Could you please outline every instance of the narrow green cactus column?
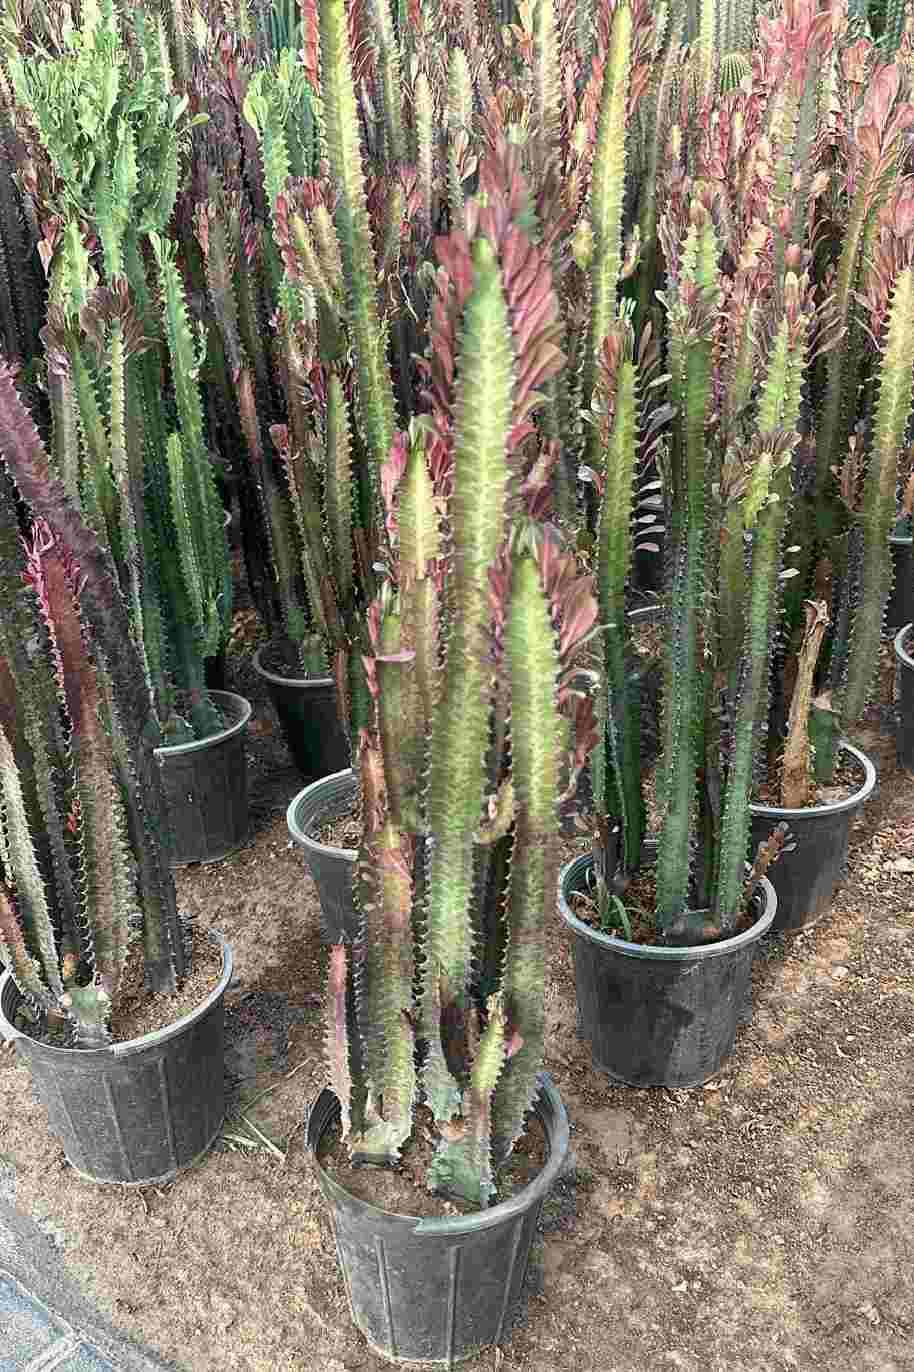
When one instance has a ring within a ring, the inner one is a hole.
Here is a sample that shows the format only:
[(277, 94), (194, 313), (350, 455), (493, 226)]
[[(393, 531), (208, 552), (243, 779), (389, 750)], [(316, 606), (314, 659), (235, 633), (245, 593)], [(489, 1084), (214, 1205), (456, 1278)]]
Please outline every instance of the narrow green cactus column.
[(433, 726), (427, 801), (428, 826), (436, 838), (429, 862), (423, 977), (423, 1011), (431, 1038), (425, 1074), (425, 1093), (437, 1120), (446, 1120), (455, 1112), (460, 1098), (436, 1036), (439, 1012), (462, 1014), (473, 954), (470, 909), (473, 892), (473, 837), (481, 817), (487, 773), (486, 760), (491, 692), (489, 574), (504, 535), (508, 493), (507, 443), (512, 405), (512, 367), (511, 334), (499, 270), (491, 245), (480, 237), (473, 249), (474, 283), (464, 313), (458, 362), (461, 379), (456, 419), (453, 488), (450, 509), (453, 542), (450, 587), (450, 627), (441, 692)]

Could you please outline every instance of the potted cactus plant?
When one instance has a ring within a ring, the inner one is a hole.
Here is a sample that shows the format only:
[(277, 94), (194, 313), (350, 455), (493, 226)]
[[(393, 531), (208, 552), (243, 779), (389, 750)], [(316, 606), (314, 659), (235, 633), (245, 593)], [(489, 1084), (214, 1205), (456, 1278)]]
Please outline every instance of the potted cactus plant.
[[(843, 443), (845, 456), (817, 478), (818, 514), (836, 532), (822, 542), (818, 577), (824, 567), (835, 584), (822, 667), (804, 663), (810, 636), (808, 625), (799, 654), (795, 696), (805, 694), (807, 720), (793, 719), (785, 755), (800, 764), (792, 770), (784, 766), (780, 805), (753, 808), (753, 836), (759, 840), (777, 822), (788, 822), (795, 840), (773, 876), (779, 891), (779, 920), (785, 928), (811, 923), (826, 911), (847, 861), (851, 822), (875, 786), (875, 770), (870, 760), (848, 740), (869, 699), (877, 671), (879, 647), (894, 575), (891, 535), (896, 523), (899, 464), (912, 414), (914, 348), (907, 325), (914, 246), (914, 197), (904, 169), (905, 132), (914, 120), (908, 80), (899, 64), (880, 64), (876, 47), (860, 44), (840, 55), (843, 69), (872, 73), (857, 106), (847, 91), (849, 139), (842, 171), (831, 190), (832, 204), (823, 216), (835, 214), (856, 186), (855, 217), (868, 242), (865, 251), (852, 235), (842, 237), (837, 281), (850, 283), (854, 295), (846, 301), (847, 328), (824, 360), (825, 384), (821, 410), (813, 409), (813, 439), (820, 458), (835, 455), (834, 443)], [(854, 761), (860, 779), (844, 796), (809, 802), (813, 777), (826, 789), (834, 783), (836, 763)], [(843, 286), (835, 297), (840, 318)]]
[[(555, 341), (559, 312), (546, 250), (529, 237), (529, 194), (519, 171), (518, 150), (502, 146), (481, 163), (479, 199), (466, 200), (462, 228), (439, 240), (425, 411), (397, 436), (380, 474), (392, 547), (391, 570), (369, 612), (371, 650), (365, 659), (373, 709), (360, 741), (363, 829), (356, 870), (359, 938), (331, 950), (327, 1000), (330, 1085), (311, 1110), (308, 1134), (322, 1191), (330, 1207), (354, 1319), (377, 1352), (397, 1362), (431, 1360), (447, 1366), (500, 1339), (520, 1287), (541, 1201), (562, 1164), (569, 1134), (559, 1096), (540, 1072), (544, 1032), (545, 924), (552, 906), (559, 862), (558, 800), (592, 743), (588, 707), (571, 689), (579, 651), (593, 630), (598, 609), (590, 585), (552, 526), (541, 523), (553, 450), (535, 431), (547, 384), (565, 364)], [(323, 1152), (336, 1129), (354, 1163), (396, 1168), (403, 1151), (422, 1146), (427, 1130), (413, 1119), (421, 1100), (436, 1123), (426, 1185), (473, 1212), (415, 1219), (358, 1199)], [(514, 1195), (498, 1191), (500, 1168), (534, 1115), (546, 1137), (543, 1169)], [(321, 19), (338, 43), (345, 32), (342, 3), (328, 0)], [(578, 713), (575, 756), (569, 762), (571, 713)]]
[[(591, 198), (595, 252), (589, 267), (609, 305), (602, 334), (593, 330), (594, 416), (592, 449), (600, 496), (596, 526), (604, 658), (603, 736), (594, 756), (595, 854), (572, 862), (562, 875), (560, 909), (573, 934), (580, 1024), (601, 1070), (631, 1084), (694, 1085), (716, 1072), (732, 1046), (748, 983), (754, 944), (773, 923), (777, 899), (764, 874), (785, 843), (783, 829), (776, 829), (746, 875), (753, 776), (766, 762), (763, 743), (776, 630), (786, 516), (792, 495), (792, 461), (801, 441), (801, 381), (813, 350), (829, 341), (818, 326), (808, 250), (798, 242), (777, 181), (760, 159), (729, 166), (739, 144), (728, 142), (727, 129), (740, 101), (751, 112), (755, 85), (729, 101), (699, 104), (693, 129), (672, 128), (658, 196), (658, 230), (666, 278), (659, 300), (668, 376), (665, 404), (656, 402), (649, 333), (638, 341), (617, 302), (624, 164), (608, 155), (624, 146), (631, 25), (623, 5), (614, 16), (607, 61), (618, 97), (615, 118), (603, 122), (595, 163), (613, 169)], [(637, 694), (632, 688), (624, 593), (631, 561), (631, 510), (639, 451), (662, 424), (667, 573), (660, 653), (663, 680), (656, 844), (645, 853), (646, 818)], [(798, 47), (772, 24), (759, 63), (767, 79), (779, 73), (790, 98), (798, 95), (822, 31), (821, 22)], [(714, 128), (721, 138), (709, 148), (687, 157), (686, 134)], [(569, 901), (589, 896), (594, 923), (580, 919)], [(789, 160), (793, 149), (775, 146)]]
[(222, 1003), (233, 965), (229, 946), (215, 934), (221, 966), (204, 998), (170, 1025), (124, 1041), (113, 1041), (111, 1024), (129, 961), (139, 958), (150, 991), (173, 994), (189, 970), (185, 930), (176, 910), (161, 782), (148, 735), (148, 696), (145, 675), (114, 566), (57, 477), (15, 388), (9, 365), (0, 363), (0, 412), (6, 465), (34, 518), (25, 541), (20, 537), (14, 488), (5, 473), (0, 476), (0, 782), (3, 840), (0, 849), (0, 956), (8, 969), (0, 979), (0, 1032), (25, 1060), (70, 1162), (80, 1175), (95, 1181), (137, 1184), (168, 1180), (207, 1149), (221, 1128), (223, 1114)]
[(217, 860), (242, 842), (248, 825), (244, 736), (251, 706), (234, 693), (206, 689), (206, 663), (222, 652), (231, 619), (232, 585), (222, 506), (209, 453), (197, 376), (200, 360), (174, 244), (165, 235), (174, 205), (182, 152), (193, 123), (163, 61), (157, 35), (144, 9), (136, 10), (128, 43), (113, 3), (85, 7), (80, 26), (67, 28), (55, 55), (22, 53), (8, 40), (8, 61), (19, 123), (43, 175), (35, 193), (41, 216), (41, 251), (49, 282), (48, 322), (41, 335), (47, 352), (52, 458), (65, 486), (115, 557), (150, 695), (151, 715), (176, 838), (173, 861)]
[(251, 326), (251, 287), (242, 277), (254, 269), (259, 247), (245, 200), (215, 175), (209, 175), (206, 199), (196, 209), (196, 232), (204, 264), (208, 298), (237, 400), (238, 416), (244, 440), (247, 480), (254, 491), (268, 542), (281, 631), (254, 655), (254, 668), (267, 684), (295, 764), (311, 780), (347, 768), (366, 708), (361, 656), (366, 647), (361, 624), (373, 590), (375, 546), (373, 493), (359, 433), (353, 431), (354, 378), (347, 360), (348, 345), (340, 252), (332, 217), (333, 196), (327, 177), (314, 176), (312, 98), (304, 66), (291, 51), (283, 51), (276, 64), (258, 68), (247, 85), (243, 106), (246, 123), (257, 133), (263, 165), (263, 193), (271, 214), (274, 259), (271, 350)]

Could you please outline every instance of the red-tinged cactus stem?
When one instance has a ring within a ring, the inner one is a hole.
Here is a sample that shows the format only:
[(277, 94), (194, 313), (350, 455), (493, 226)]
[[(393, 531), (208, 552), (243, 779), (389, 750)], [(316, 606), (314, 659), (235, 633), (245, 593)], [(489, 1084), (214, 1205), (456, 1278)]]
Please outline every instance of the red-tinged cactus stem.
[[(42, 981), (34, 960), (28, 951), (16, 913), (6, 886), (0, 880), (0, 952), (4, 963), (12, 972), (17, 985), (42, 1010), (51, 1010), (57, 1000)], [(5, 736), (0, 726), (0, 776), (4, 775), (7, 767), (12, 763), (12, 754)]]
[(396, 428), (393, 386), (386, 354), (386, 331), (381, 326), (376, 291), (376, 268), (366, 201), (359, 121), (355, 93), (345, 0), (319, 0), (325, 137), (331, 170), (337, 189), (335, 219), (340, 245), (347, 299), (347, 311), (355, 347), (358, 377), (358, 399), (365, 439), (374, 467), (374, 481), (388, 455)]
[(350, 1144), (354, 1159), (396, 1163), (401, 1148), (412, 1130), (412, 1112), (416, 1096), (415, 1043), (411, 1020), (413, 981), (412, 871), (414, 856), (412, 839), (400, 832), (385, 814), (384, 768), (378, 736), (374, 730), (364, 730), (360, 740), (360, 769), (362, 789), (363, 837), (357, 860), (354, 888), (361, 916), (360, 943), (363, 958), (356, 985), (357, 1013), (368, 1083), (364, 1129)]
[(352, 1079), (349, 1056), (349, 1028), (347, 1008), (348, 956), (345, 943), (332, 946), (329, 962), (326, 993), (325, 1016), (327, 1027), (325, 1039), (330, 1085), (340, 1104), (341, 1133), (344, 1140), (349, 1137), (351, 1122)]
[(433, 724), (427, 804), (428, 825), (435, 838), (429, 862), (424, 961), (422, 968), (424, 1029), (430, 1044), (424, 1084), (427, 1099), (437, 1119), (449, 1119), (459, 1099), (440, 1046), (438, 1003), (463, 1009), (472, 961), (473, 837), (481, 817), (485, 787), (491, 674), (487, 628), (490, 620), (488, 576), (504, 534), (509, 478), (507, 448), (512, 401), (511, 334), (496, 256), (489, 242), (482, 237), (473, 244), (473, 286), (464, 311), (458, 363), (459, 384), (453, 466), (453, 487), (448, 513), (453, 537), (449, 600), (452, 616), (441, 692)]
[(126, 960), (129, 906), (127, 861), (123, 846), (124, 815), (114, 773), (114, 759), (103, 721), (97, 670), (90, 662), (76, 598), (78, 569), (68, 564), (53, 538), (47, 538), (39, 525), (28, 567), (60, 665), (60, 685), (70, 724), (70, 746), (78, 804), (78, 840), (83, 909), (82, 922), (89, 935), (88, 949), (99, 981), (110, 997), (115, 992)]
[(117, 759), (137, 864), (143, 913), (146, 972), (149, 985), (158, 992), (172, 992), (185, 967), (184, 947), (175, 901), (175, 889), (167, 854), (170, 844), (165, 797), (149, 731), (149, 705), (144, 672), (130, 628), (129, 617), (112, 562), (67, 495), (61, 481), (53, 475), (35, 425), (18, 396), (11, 368), (0, 362), (0, 453), (22, 496), (35, 515), (46, 520), (78, 562), (82, 578), (81, 606), (120, 701), (127, 757)]

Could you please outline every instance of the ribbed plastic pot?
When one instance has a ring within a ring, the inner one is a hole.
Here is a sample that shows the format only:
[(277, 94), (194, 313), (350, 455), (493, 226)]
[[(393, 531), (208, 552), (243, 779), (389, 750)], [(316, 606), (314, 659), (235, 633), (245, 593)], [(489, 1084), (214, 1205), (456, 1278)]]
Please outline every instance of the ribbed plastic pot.
[(812, 926), (828, 911), (838, 885), (846, 873), (851, 826), (859, 810), (871, 795), (876, 783), (876, 768), (867, 756), (847, 742), (839, 744), (842, 753), (853, 758), (863, 770), (863, 780), (857, 790), (845, 800), (803, 808), (787, 808), (758, 805), (751, 805), (751, 856), (779, 822), (787, 823), (792, 841), (769, 870), (769, 878), (777, 893), (778, 905), (772, 930), (789, 931)]
[(359, 788), (358, 776), (351, 768), (309, 784), (293, 798), (287, 810), (287, 825), (292, 839), (303, 850), (318, 892), (322, 915), (322, 940), (328, 943), (353, 942), (357, 936), (358, 918), (352, 898), (352, 880), (357, 855), (356, 851), (322, 844), (308, 833), (319, 824), (346, 814)]
[(901, 628), (914, 620), (914, 555), (914, 535), (897, 533), (890, 536), (890, 544), (893, 567), (893, 586), (886, 610), (885, 625), (887, 630), (894, 634)]
[(321, 1140), (339, 1115), (337, 1098), (325, 1089), (312, 1107), (308, 1123), (308, 1144), (314, 1158), (316, 1177), (330, 1213), (340, 1265), (353, 1319), (375, 1353), (397, 1364), (423, 1363), (448, 1369), (493, 1344), (501, 1344), (520, 1293), (542, 1204), (564, 1164), (569, 1146), (569, 1127), (561, 1097), (545, 1073), (535, 1111), (544, 1128), (548, 1144), (548, 1157), (541, 1173), (515, 1196), (487, 1210), (468, 1215), (426, 1220), (387, 1212), (352, 1196), (328, 1174), (317, 1159)]
[(616, 1081), (637, 1087), (660, 1086), (679, 1089), (699, 1085), (714, 1075), (730, 1055), (749, 986), (756, 942), (771, 928), (777, 906), (777, 896), (767, 879), (760, 883), (764, 901), (763, 912), (748, 930), (716, 943), (694, 947), (673, 947), (630, 943), (601, 932), (578, 919), (569, 906), (569, 896), (582, 890), (593, 858), (588, 854), (571, 861), (559, 876), (559, 911), (573, 936), (579, 1034), (591, 1042), (593, 1065)]
[(914, 771), (914, 623), (909, 623), (896, 634), (893, 647), (896, 661), (895, 686), (896, 742), (899, 765), (910, 771)]
[(136, 1039), (91, 1050), (77, 1050), (40, 1043), (15, 1028), (15, 1015), (22, 998), (8, 971), (0, 979), (0, 1036), (15, 1043), (17, 1054), (27, 1063), (38, 1094), (48, 1113), (51, 1130), (61, 1140), (68, 1160), (78, 1175), (89, 1181), (134, 1186), (168, 1182), (207, 1151), (221, 1131), (224, 1115), (223, 998), (232, 975), (233, 960), (230, 946), (215, 930), (210, 933), (222, 951), (223, 963), (219, 984), (195, 1010), (167, 1027)]
[(200, 740), (156, 749), (173, 832), (173, 866), (219, 861), (240, 846), (246, 837), (249, 819), (245, 746), (245, 731), (252, 712), (250, 702), (233, 693), (213, 690), (210, 694), (225, 718), (232, 721), (223, 731)]
[(262, 648), (255, 653), (253, 660), (254, 669), (266, 684), (294, 763), (306, 780), (316, 780), (344, 769), (350, 765), (350, 753), (348, 741), (341, 727), (337, 713), (333, 677), (299, 679), (280, 676), (262, 665)]

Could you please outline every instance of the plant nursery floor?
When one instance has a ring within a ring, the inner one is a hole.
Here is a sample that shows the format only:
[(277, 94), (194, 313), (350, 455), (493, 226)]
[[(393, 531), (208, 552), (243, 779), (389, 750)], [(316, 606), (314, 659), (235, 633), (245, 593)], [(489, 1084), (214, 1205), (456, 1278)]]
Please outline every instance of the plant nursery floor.
[[(547, 1206), (528, 1277), (526, 1299), (509, 1343), (463, 1365), (470, 1372), (773, 1372), (779, 1369), (900, 1372), (914, 1366), (914, 781), (896, 771), (885, 706), (876, 707), (858, 737), (880, 767), (879, 789), (853, 833), (850, 873), (828, 918), (810, 934), (768, 940), (755, 964), (753, 1019), (741, 1029), (733, 1060), (705, 1089), (676, 1092), (614, 1087), (590, 1067), (588, 1048), (576, 1036), (570, 947), (557, 918), (550, 945), (548, 1066), (564, 1096), (573, 1128), (572, 1164)], [(323, 956), (314, 887), (285, 829), (284, 807), (300, 785), (254, 677), (233, 657), (233, 686), (255, 700), (250, 742), (252, 827), (249, 845), (223, 863), (179, 874), (181, 904), (234, 944), (237, 974), (226, 1004), (231, 1117), (218, 1148), (167, 1189), (96, 1189), (72, 1175), (14, 1056), (0, 1054), (0, 1168), (16, 1208), (46, 1234), (60, 1269), (112, 1325), (184, 1372), (381, 1372), (350, 1320), (331, 1238), (303, 1149), (305, 1108), (323, 1083), (320, 1015)]]

